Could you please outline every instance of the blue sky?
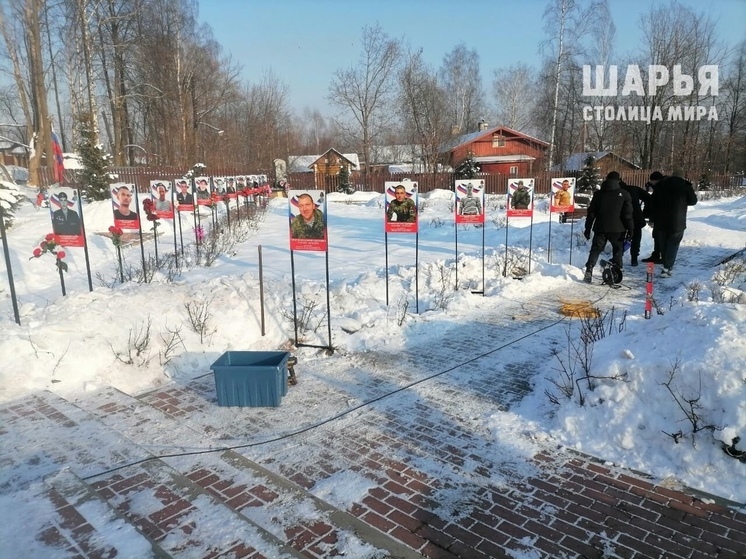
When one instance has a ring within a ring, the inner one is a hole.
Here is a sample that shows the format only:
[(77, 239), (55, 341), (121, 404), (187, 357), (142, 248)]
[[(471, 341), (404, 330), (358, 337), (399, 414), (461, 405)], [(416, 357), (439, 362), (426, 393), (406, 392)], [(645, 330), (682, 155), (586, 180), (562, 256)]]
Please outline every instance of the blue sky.
[[(520, 62), (538, 67), (541, 59), (540, 45), (546, 38), (542, 16), (547, 0), (392, 0), (204, 0), (199, 6), (199, 21), (209, 24), (222, 47), (243, 67), (242, 75), (248, 82), (257, 83), (265, 70), (272, 69), (279, 79), (290, 86), (290, 105), (299, 112), (306, 106), (317, 108), (325, 115), (330, 112), (325, 96), (334, 71), (357, 62), (361, 47), (360, 37), (362, 26), (379, 23), (389, 36), (403, 38), (414, 48), (421, 48), (431, 66), (439, 67), (444, 56), (460, 43), (477, 50), (480, 56), (482, 78), (486, 88), (491, 83), (493, 70)], [(706, 8), (723, 40), (732, 45), (745, 38), (746, 0), (678, 0), (698, 12)], [(633, 50), (640, 37), (638, 21), (654, 5), (668, 5), (658, 0), (610, 0), (612, 16), (617, 27), (615, 55), (620, 57)]]

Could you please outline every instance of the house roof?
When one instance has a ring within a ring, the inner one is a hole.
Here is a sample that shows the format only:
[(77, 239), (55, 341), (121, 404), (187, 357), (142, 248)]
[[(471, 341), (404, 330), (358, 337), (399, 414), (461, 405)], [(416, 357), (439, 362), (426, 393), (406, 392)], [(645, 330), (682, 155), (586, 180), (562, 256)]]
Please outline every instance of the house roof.
[(610, 151), (597, 151), (595, 152), (580, 152), (571, 154), (565, 161), (552, 167), (550, 171), (577, 171), (582, 170), (585, 165), (585, 161), (589, 156), (593, 156), (596, 161), (609, 155), (616, 159), (620, 160), (633, 167), (639, 169), (639, 166), (617, 155)]
[(521, 162), (533, 161), (537, 158), (522, 154), (516, 154), (514, 155), (486, 156), (482, 156), (474, 157), (474, 161), (478, 163), (498, 163)]
[(416, 144), (396, 144), (394, 145), (372, 146), (370, 153), (370, 160), (369, 165), (395, 165), (410, 164), (421, 158), (422, 152), (421, 146)]
[(352, 170), (359, 170), (360, 168), (358, 155), (356, 153), (348, 154), (343, 154), (333, 148), (329, 148), (327, 151), (320, 155), (308, 155), (288, 156), (288, 162), (287, 169), (289, 173), (313, 172), (313, 166), (318, 160), (322, 158), (328, 153), (332, 151), (336, 153), (352, 165)]
[(549, 147), (549, 143), (529, 135), (525, 134), (504, 126), (498, 126), (486, 130), (474, 132), (457, 137), (449, 143), (444, 151), (452, 151), (460, 146), (471, 143), (483, 137), (490, 137), (497, 132), (507, 137), (515, 137), (524, 139), (532, 143), (535, 143), (545, 147)]

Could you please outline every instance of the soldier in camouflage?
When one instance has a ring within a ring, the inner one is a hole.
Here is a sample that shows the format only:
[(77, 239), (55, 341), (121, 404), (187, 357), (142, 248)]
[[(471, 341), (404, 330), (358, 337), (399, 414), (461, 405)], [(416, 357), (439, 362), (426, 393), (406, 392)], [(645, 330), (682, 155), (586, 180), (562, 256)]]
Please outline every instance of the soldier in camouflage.
[(291, 220), (290, 231), (291, 229), (291, 237), (295, 239), (325, 239), (325, 225), (323, 212), (316, 208), (312, 197), (308, 194), (303, 193), (298, 197), (298, 204), (300, 213)]
[(531, 197), (528, 188), (524, 185), (523, 181), (518, 181), (516, 188), (512, 195), (511, 200), (511, 205), (512, 209), (528, 209), (531, 202)]
[(402, 185), (395, 186), (395, 199), (390, 201), (386, 212), (388, 222), (407, 222), (412, 223), (416, 222), (416, 207), (414, 201), (406, 196), (406, 188)]

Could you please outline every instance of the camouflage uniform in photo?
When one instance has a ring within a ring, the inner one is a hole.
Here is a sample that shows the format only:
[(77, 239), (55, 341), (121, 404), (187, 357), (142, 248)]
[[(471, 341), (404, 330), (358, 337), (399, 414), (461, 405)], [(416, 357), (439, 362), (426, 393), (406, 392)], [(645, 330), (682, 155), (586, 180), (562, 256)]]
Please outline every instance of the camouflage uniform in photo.
[(291, 222), (291, 237), (297, 239), (324, 239), (324, 228), (325, 230), (324, 215), (320, 210), (316, 209), (313, 213), (313, 220), (308, 224), (301, 215), (294, 217)]
[[(397, 200), (392, 200), (389, 204), (387, 211), (387, 219), (391, 222), (416, 222), (416, 207), (414, 201), (408, 198), (400, 202)], [(394, 213), (396, 216), (394, 219)]]
[(531, 198), (530, 193), (528, 189), (524, 187), (520, 187), (514, 191), (511, 201), (511, 205), (513, 209), (528, 209), (531, 202)]

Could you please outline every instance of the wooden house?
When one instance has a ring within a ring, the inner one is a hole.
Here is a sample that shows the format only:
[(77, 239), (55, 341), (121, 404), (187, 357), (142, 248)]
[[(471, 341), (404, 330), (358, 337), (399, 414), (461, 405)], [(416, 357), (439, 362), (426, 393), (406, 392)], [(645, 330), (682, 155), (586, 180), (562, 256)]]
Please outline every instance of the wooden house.
[(359, 166), (357, 154), (343, 154), (332, 148), (331, 148), (312, 162), (311, 166), (315, 174), (323, 176), (337, 176), (342, 167), (347, 167), (349, 172), (359, 170)]
[(543, 161), (549, 144), (544, 141), (503, 126), (488, 129), (484, 127), (479, 131), (460, 136), (450, 143), (450, 165), (455, 168), (471, 154), (480, 166), (483, 173), (513, 176), (532, 176), (537, 172), (543, 169)]
[(595, 165), (599, 169), (598, 173), (602, 178), (612, 171), (617, 171), (621, 173), (625, 170), (636, 170), (641, 168), (639, 166), (609, 151), (600, 151), (596, 152), (585, 152), (573, 153), (569, 157), (559, 164), (554, 166), (551, 171), (556, 172), (573, 174), (581, 172), (589, 155), (595, 157)]

